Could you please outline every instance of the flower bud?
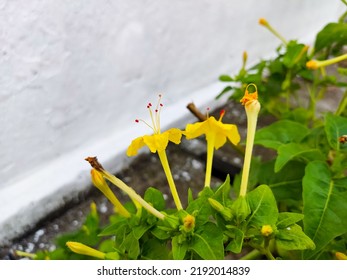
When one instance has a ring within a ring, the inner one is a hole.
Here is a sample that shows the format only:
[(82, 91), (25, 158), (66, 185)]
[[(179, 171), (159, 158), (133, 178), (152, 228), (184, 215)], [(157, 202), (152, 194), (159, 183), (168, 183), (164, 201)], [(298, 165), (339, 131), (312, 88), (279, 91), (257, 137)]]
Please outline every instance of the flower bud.
[(306, 63), (306, 68), (309, 69), (313, 70), (318, 69), (319, 66), (318, 65), (317, 61), (313, 60), (311, 60)]
[(189, 214), (183, 219), (183, 228), (185, 232), (192, 232), (190, 231), (194, 230), (195, 226), (195, 217)]
[(70, 250), (78, 254), (86, 255), (100, 259), (105, 259), (106, 255), (106, 254), (102, 252), (92, 248), (88, 246), (78, 242), (70, 242), (72, 241), (66, 243), (66, 244)]
[(263, 225), (261, 229), (261, 234), (266, 237), (270, 236), (273, 232), (273, 228), (269, 225)]
[(231, 214), (235, 217), (237, 222), (240, 223), (246, 219), (251, 213), (251, 210), (245, 196), (239, 196), (234, 202), (231, 206)]
[(211, 206), (223, 216), (225, 220), (229, 221), (230, 219), (231, 221), (232, 215), (230, 209), (229, 209), (225, 207), (220, 203), (216, 200), (211, 198), (208, 198), (208, 200)]
[(267, 26), (268, 24), (267, 20), (264, 18), (260, 18), (258, 22), (259, 22), (260, 25)]
[(335, 255), (338, 260), (347, 260), (347, 255), (341, 252), (336, 252)]
[(112, 191), (105, 180), (101, 171), (99, 171), (93, 168), (91, 171), (91, 178), (93, 183), (110, 201), (115, 207), (116, 211), (121, 215), (125, 217), (130, 217), (131, 215), (118, 199)]

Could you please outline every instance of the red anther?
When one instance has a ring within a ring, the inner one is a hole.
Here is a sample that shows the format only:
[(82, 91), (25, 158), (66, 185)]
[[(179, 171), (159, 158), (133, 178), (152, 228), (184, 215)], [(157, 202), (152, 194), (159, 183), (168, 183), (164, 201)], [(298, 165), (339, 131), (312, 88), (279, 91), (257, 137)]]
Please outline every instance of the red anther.
[(163, 104), (162, 103), (158, 104), (162, 107), (163, 107)]
[(220, 116), (224, 116), (225, 114), (225, 110), (223, 108), (220, 112)]
[(210, 107), (207, 107), (206, 110), (209, 111), (210, 109)]
[(158, 111), (158, 109), (155, 109), (156, 114)]
[(136, 121), (134, 122), (139, 123), (139, 120), (137, 119), (134, 120)]

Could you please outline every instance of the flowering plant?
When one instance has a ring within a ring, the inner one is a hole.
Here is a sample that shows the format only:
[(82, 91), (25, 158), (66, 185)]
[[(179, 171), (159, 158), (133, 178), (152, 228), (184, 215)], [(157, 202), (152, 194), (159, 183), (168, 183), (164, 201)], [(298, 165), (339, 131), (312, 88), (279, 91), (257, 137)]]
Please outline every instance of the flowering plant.
[[(258, 22), (269, 29), (282, 42), (275, 59), (265, 60), (246, 70), (247, 52), (243, 56), (243, 66), (237, 76), (222, 75), (219, 80), (230, 83), (220, 95), (232, 91), (231, 99), (241, 101), (247, 117), (247, 137), (242, 142), (237, 125), (222, 122), (226, 112), (222, 110), (219, 117), (207, 116), (200, 122), (188, 124), (183, 131), (175, 127), (163, 132), (160, 127), (161, 95), (155, 109), (150, 102), (147, 107), (151, 117), (151, 123), (143, 122), (153, 130), (152, 134), (138, 137), (132, 141), (127, 151), (127, 156), (136, 156), (139, 150), (145, 146), (159, 157), (175, 207), (168, 207), (163, 193), (156, 188), (150, 186), (141, 197), (134, 188), (106, 170), (95, 157), (86, 157), (91, 166), (91, 179), (95, 187), (99, 189), (113, 205), (115, 209), (106, 226), (100, 224), (99, 214), (94, 203), (84, 224), (78, 232), (59, 238), (59, 248), (51, 252), (40, 251), (31, 257), (38, 259), (171, 259), (177, 260), (190, 259), (223, 259), (231, 257), (246, 259), (347, 259), (347, 143), (347, 90), (343, 94), (335, 112), (318, 113), (317, 105), (331, 85), (345, 89), (347, 84), (326, 72), (327, 67), (339, 63), (347, 58), (342, 46), (347, 42), (347, 26), (342, 16), (338, 23), (330, 23), (318, 33), (314, 48), (309, 54), (309, 47), (296, 41), (287, 41), (264, 18)], [(188, 188), (186, 205), (181, 202), (182, 194), (177, 191), (166, 151), (169, 143), (179, 145), (183, 136), (189, 140), (204, 135), (207, 142), (205, 180), (197, 196)], [(228, 143), (244, 152), (242, 171), (233, 178), (227, 175), (224, 182), (215, 188), (211, 183), (214, 153)], [(261, 146), (276, 152), (273, 158), (266, 160), (253, 155), (253, 146)], [(275, 118), (269, 126), (256, 130), (258, 118), (268, 112)], [(117, 187), (131, 199), (126, 202), (120, 201), (111, 187)], [(303, 84), (308, 87), (309, 97), (302, 94)], [(342, 76), (347, 73), (345, 68), (339, 66), (338, 71)], [(305, 109), (301, 104), (308, 104)]]

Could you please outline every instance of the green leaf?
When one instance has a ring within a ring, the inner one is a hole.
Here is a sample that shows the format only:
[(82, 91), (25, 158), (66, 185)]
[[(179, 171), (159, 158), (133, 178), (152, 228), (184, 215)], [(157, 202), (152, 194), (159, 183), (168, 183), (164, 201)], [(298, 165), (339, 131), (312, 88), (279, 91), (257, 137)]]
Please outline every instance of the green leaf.
[(260, 129), (256, 132), (255, 140), (255, 144), (258, 144), (268, 148), (271, 148), (276, 150), (283, 144), (294, 142), (300, 142), (310, 130), (307, 127), (299, 123), (293, 121), (287, 120), (280, 120), (264, 128)]
[(128, 222), (125, 220), (121, 221), (117, 222), (119, 223), (113, 223), (109, 225), (103, 230), (102, 231), (99, 235), (100, 236), (118, 235), (121, 233), (119, 232), (123, 232), (127, 230), (129, 225), (128, 226)]
[(261, 185), (249, 193), (248, 193), (246, 197), (252, 212), (250, 217), (248, 219), (248, 225), (251, 226), (260, 227), (263, 225), (273, 225), (276, 223), (278, 216), (278, 210), (276, 201), (274, 196), (269, 186), (265, 185)]
[(165, 260), (172, 259), (171, 252), (168, 247), (166, 243), (154, 238), (153, 238), (146, 240), (141, 247), (141, 259), (150, 260)]
[(339, 116), (334, 115), (330, 113), (327, 113), (325, 117), (325, 130), (328, 140), (330, 146), (336, 151), (340, 149), (340, 145), (342, 148), (347, 150), (347, 146), (343, 147), (339, 142), (339, 137), (347, 134), (347, 118)]
[(229, 174), (228, 174), (224, 183), (218, 187), (218, 188), (213, 196), (213, 198), (217, 200), (223, 204), (223, 206), (225, 206), (227, 205), (226, 201), (229, 200), (230, 200), (230, 193), (231, 187), (230, 182), (230, 178)]
[(233, 78), (228, 75), (221, 75), (219, 78), (220, 81), (225, 82), (232, 82), (233, 80)]
[(177, 235), (179, 236), (174, 236), (172, 239), (172, 249), (173, 259), (176, 260), (183, 260), (185, 256), (188, 249), (188, 243), (185, 241), (187, 240), (181, 241), (181, 235)]
[(144, 200), (152, 204), (152, 206), (158, 210), (158, 211), (162, 211), (165, 210), (166, 206), (166, 202), (162, 193), (158, 190), (152, 187), (149, 187), (146, 191), (144, 195)]
[(161, 240), (166, 240), (170, 238), (170, 233), (167, 231), (161, 229), (157, 227), (155, 228), (150, 232), (155, 236), (155, 237)]
[(151, 225), (143, 224), (144, 225), (139, 225), (132, 228), (132, 233), (133, 231), (134, 236), (136, 239), (140, 239), (152, 226)]
[(123, 243), (120, 246), (120, 248), (127, 252), (127, 257), (128, 255), (129, 259), (137, 259), (140, 253), (140, 248), (138, 239), (135, 236), (133, 232), (130, 232), (125, 238)]
[(287, 46), (287, 48), (286, 52), (283, 57), (283, 63), (286, 67), (291, 68), (296, 65), (298, 64), (298, 61), (297, 60), (302, 51), (305, 46), (306, 45), (300, 44), (298, 44), (298, 43), (294, 41), (290, 41)]
[(220, 229), (214, 224), (209, 222), (199, 227), (198, 232), (195, 232), (191, 243), (189, 249), (195, 251), (199, 256), (205, 260), (219, 260), (224, 259), (223, 233), (221, 229)]
[(309, 249), (311, 250), (315, 248), (315, 245), (313, 241), (303, 232), (301, 227), (297, 224), (293, 224), (285, 228), (279, 229), (275, 237), (277, 246), (282, 249), (287, 250), (302, 250)]
[(304, 215), (299, 213), (287, 212), (280, 212), (278, 216), (278, 220), (276, 225), (277, 227), (277, 229), (282, 229), (292, 225), (300, 221), (304, 218)]
[(243, 244), (244, 236), (244, 232), (239, 229), (235, 227), (234, 227), (229, 230), (228, 234), (229, 236), (229, 234), (233, 236), (231, 242), (227, 245), (226, 250), (237, 254), (241, 252)]
[(262, 164), (260, 171), (258, 173), (258, 184), (264, 184), (268, 185), (271, 189), (277, 201), (283, 201), (291, 199), (291, 200), (300, 201), (302, 198), (301, 194), (302, 192), (302, 179), (304, 175), (306, 164), (300, 162), (292, 161), (287, 163), (286, 168), (282, 169), (276, 173), (274, 171), (275, 160), (270, 161)]
[(327, 47), (330, 48), (336, 45), (342, 46), (347, 44), (347, 23), (329, 23), (317, 34), (315, 43), (314, 48), (316, 53)]
[(311, 148), (305, 145), (296, 143), (288, 143), (290, 144), (285, 144), (280, 146), (278, 149), (278, 156), (275, 163), (275, 172), (277, 172), (281, 170), (288, 162), (295, 159), (298, 160), (310, 161), (317, 160), (324, 160), (325, 156), (322, 154), (320, 150), (315, 148)]
[(227, 92), (228, 92), (234, 88), (230, 86), (228, 86), (226, 87), (217, 95), (216, 99), (218, 99), (222, 96)]
[(195, 217), (196, 215), (196, 223), (197, 225), (206, 223), (208, 221), (208, 217), (213, 214), (213, 209), (209, 203), (208, 198), (212, 197), (214, 193), (213, 192), (210, 188), (206, 187), (199, 194), (198, 198), (194, 200), (187, 206), (186, 211), (190, 214), (194, 214)]
[(313, 241), (316, 245), (316, 249), (313, 251), (308, 251), (304, 252), (304, 259), (312, 259), (316, 258), (320, 251), (331, 241), (335, 238), (347, 232), (347, 177), (337, 179), (333, 179), (328, 165), (325, 162), (315, 161), (308, 164), (306, 168), (306, 172), (303, 181), (303, 198), (304, 206), (303, 210), (304, 216), (304, 228), (305, 232)]

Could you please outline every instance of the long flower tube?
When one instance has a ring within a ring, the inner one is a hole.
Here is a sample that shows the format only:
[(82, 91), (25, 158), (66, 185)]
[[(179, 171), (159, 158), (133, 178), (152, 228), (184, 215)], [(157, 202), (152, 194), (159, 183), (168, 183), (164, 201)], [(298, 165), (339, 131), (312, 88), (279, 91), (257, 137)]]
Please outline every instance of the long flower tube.
[(112, 174), (105, 170), (102, 166), (98, 161), (96, 157), (87, 157), (86, 160), (90, 163), (92, 167), (101, 173), (103, 177), (109, 181), (123, 191), (135, 202), (135, 201), (153, 215), (162, 220), (166, 217), (165, 215), (157, 210), (143, 199), (142, 197), (135, 192), (135, 190), (127, 185), (121, 180)]
[(178, 210), (182, 210), (183, 209), (176, 187), (167, 158), (166, 151), (169, 142), (172, 142), (176, 144), (180, 143), (182, 135), (182, 131), (176, 128), (172, 128), (166, 131), (161, 132), (160, 123), (160, 111), (163, 104), (159, 102), (162, 99), (160, 94), (158, 104), (153, 113), (152, 108), (152, 104), (148, 102), (147, 108), (150, 114), (152, 124), (148, 124), (147, 122), (143, 120), (137, 119), (136, 122), (143, 122), (155, 132), (151, 135), (145, 135), (134, 139), (130, 145), (127, 150), (127, 156), (133, 156), (137, 155), (139, 149), (143, 147), (143, 146), (147, 146), (152, 153), (158, 153), (159, 158), (165, 173), (172, 196), (175, 204)]
[(264, 26), (265, 27), (279, 39), (282, 41), (284, 45), (287, 45), (288, 43), (286, 39), (276, 30), (270, 25), (266, 19), (262, 18), (259, 19), (259, 24)]
[[(249, 175), (252, 154), (255, 134), (258, 116), (261, 106), (258, 100), (258, 95), (257, 88), (255, 84), (249, 84), (246, 88), (244, 97), (240, 101), (245, 107), (247, 118), (247, 131), (246, 146), (244, 162), (241, 181), (240, 192), (239, 196), (245, 197), (247, 191)], [(254, 93), (249, 93), (248, 89), (252, 85), (255, 89)]]
[(311, 60), (306, 63), (306, 67), (309, 69), (313, 69), (313, 70), (331, 65), (342, 61), (347, 59), (347, 53), (330, 59), (320, 61), (318, 60)]

